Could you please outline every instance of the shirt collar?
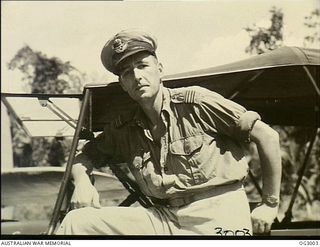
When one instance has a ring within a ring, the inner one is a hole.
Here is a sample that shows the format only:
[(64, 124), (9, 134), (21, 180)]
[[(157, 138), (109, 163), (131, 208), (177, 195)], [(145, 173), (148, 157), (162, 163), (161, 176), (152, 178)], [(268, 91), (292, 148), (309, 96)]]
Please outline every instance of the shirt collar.
[[(147, 128), (147, 118), (141, 107), (137, 104), (137, 106), (134, 113), (133, 118), (134, 123), (139, 126), (143, 128)], [(170, 91), (168, 88), (164, 87), (163, 88), (163, 103), (161, 113), (166, 112), (167, 112), (169, 115), (171, 111), (170, 104), (171, 100)]]
[(165, 87), (163, 87), (163, 102), (162, 111), (165, 111), (169, 113), (171, 108), (170, 109), (171, 95), (169, 89)]

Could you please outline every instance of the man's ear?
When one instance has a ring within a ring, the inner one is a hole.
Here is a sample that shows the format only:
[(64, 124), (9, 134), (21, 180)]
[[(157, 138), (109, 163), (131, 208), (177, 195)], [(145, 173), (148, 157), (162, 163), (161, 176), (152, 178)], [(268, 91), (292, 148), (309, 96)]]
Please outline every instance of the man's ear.
[(163, 67), (162, 63), (159, 62), (158, 64), (158, 68), (161, 75), (163, 75)]
[(125, 92), (127, 92), (128, 91), (126, 87), (125, 86), (125, 85), (121, 79), (120, 75), (118, 78), (118, 80), (120, 84), (120, 85)]

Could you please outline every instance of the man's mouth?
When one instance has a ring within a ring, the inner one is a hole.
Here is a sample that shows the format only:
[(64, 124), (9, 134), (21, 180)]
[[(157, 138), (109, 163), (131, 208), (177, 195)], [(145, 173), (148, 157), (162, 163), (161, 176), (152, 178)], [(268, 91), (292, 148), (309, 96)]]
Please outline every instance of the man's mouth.
[(142, 85), (137, 87), (136, 86), (136, 91), (138, 91), (148, 86), (146, 85)]

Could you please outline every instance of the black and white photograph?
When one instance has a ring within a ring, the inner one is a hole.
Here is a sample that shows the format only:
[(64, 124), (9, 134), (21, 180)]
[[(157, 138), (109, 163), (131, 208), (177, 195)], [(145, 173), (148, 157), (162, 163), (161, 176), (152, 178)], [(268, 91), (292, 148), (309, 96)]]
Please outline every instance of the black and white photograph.
[[(1, 239), (1, 245), (51, 245), (70, 246), (68, 239), (106, 240), (111, 239), (175, 239), (238, 240), (311, 239), (306, 242), (297, 240), (296, 245), (319, 245), (320, 225), (320, 2), (316, 0), (209, 0), (205, 1), (1, 1)], [(36, 243), (10, 242), (29, 238), (51, 240)]]

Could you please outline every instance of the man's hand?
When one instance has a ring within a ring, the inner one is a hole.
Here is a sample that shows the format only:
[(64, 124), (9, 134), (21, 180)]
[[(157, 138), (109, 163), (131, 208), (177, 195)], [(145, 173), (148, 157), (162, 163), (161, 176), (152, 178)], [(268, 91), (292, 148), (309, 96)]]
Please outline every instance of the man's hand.
[(82, 179), (78, 181), (75, 183), (75, 187), (71, 200), (71, 205), (73, 209), (78, 208), (89, 206), (92, 206), (96, 208), (101, 208), (101, 206), (99, 200), (99, 195), (96, 189), (91, 183), (89, 179), (90, 178), (86, 179)]
[(265, 205), (267, 204), (262, 204), (253, 210), (251, 214), (252, 223), (253, 229), (253, 233), (256, 234), (265, 234), (270, 232), (271, 226), (274, 220), (277, 216), (278, 211), (278, 207), (272, 207)]

